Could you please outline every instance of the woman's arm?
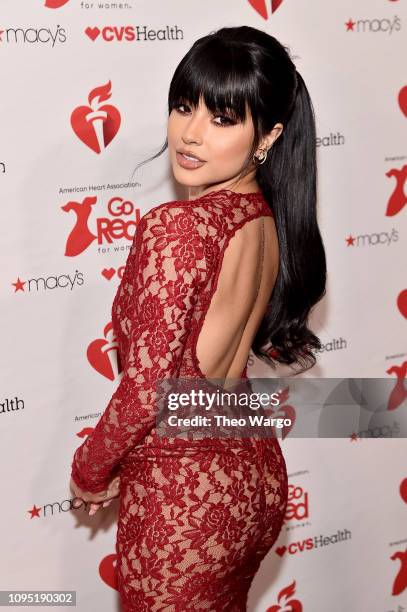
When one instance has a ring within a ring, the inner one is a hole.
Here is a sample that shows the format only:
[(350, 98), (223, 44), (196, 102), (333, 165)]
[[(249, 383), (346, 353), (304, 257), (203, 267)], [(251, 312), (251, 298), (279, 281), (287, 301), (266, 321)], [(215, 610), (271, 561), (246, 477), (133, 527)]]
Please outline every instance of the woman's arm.
[(156, 380), (177, 376), (198, 288), (205, 276), (205, 266), (203, 242), (196, 229), (196, 219), (192, 210), (187, 207), (176, 205), (154, 209), (145, 215), (137, 229), (135, 258), (134, 279), (130, 279), (130, 291), (134, 290), (134, 313), (132, 317), (129, 344), (122, 378), (107, 407), (94, 429), (81, 446), (76, 450), (72, 464), (72, 479), (83, 490), (95, 493), (107, 489), (113, 470), (128, 451), (142, 440), (154, 426), (157, 412), (156, 401)]

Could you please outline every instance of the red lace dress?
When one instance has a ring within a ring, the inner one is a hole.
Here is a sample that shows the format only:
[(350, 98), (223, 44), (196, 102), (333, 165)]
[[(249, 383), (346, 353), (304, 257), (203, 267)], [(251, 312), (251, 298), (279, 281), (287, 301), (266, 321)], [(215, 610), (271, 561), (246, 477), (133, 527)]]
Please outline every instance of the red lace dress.
[[(123, 368), (122, 378), (105, 411), (92, 432), (76, 451), (72, 463), (72, 478), (84, 491), (97, 492), (105, 489), (113, 476), (120, 473), (119, 519), (117, 529), (117, 578), (122, 607), (125, 612), (238, 611), (246, 610), (248, 590), (260, 563), (279, 535), (287, 503), (287, 470), (278, 440), (274, 438), (213, 438), (191, 441), (156, 436), (156, 381), (170, 377), (204, 378), (195, 350), (199, 333), (216, 287), (224, 253), (230, 239), (243, 224), (257, 217), (273, 215), (261, 192), (240, 195), (225, 189), (211, 192), (194, 200), (166, 202), (150, 210), (141, 219), (112, 308), (112, 319), (119, 346), (120, 361)], [(240, 377), (247, 379), (247, 364)]]

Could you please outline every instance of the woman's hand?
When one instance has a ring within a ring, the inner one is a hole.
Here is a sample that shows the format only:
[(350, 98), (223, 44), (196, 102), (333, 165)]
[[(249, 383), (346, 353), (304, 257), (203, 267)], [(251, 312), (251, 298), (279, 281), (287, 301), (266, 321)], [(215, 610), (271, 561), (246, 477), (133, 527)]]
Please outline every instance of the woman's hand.
[(120, 475), (111, 480), (106, 490), (97, 493), (93, 493), (80, 489), (71, 477), (70, 482), (70, 488), (74, 494), (74, 496), (86, 502), (90, 502), (89, 516), (93, 515), (101, 507), (107, 507), (115, 497), (118, 497), (120, 493)]

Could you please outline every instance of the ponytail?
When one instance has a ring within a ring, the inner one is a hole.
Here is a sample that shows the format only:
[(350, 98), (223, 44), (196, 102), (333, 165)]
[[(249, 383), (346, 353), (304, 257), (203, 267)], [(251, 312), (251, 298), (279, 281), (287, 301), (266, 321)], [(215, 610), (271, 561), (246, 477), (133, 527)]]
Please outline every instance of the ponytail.
[[(280, 261), (278, 276), (263, 320), (258, 330), (252, 347), (254, 354), (274, 367), (274, 361), (286, 364), (298, 363), (302, 369), (297, 374), (313, 366), (316, 361), (312, 349), (321, 349), (321, 343), (307, 326), (307, 318), (312, 307), (325, 295), (326, 273), (325, 253), (317, 221), (317, 189), (316, 134), (314, 111), (307, 88), (301, 75), (295, 71), (296, 85), (293, 105), (282, 121), (284, 129), (271, 148), (267, 160), (257, 169), (257, 180), (267, 200), (271, 203), (279, 241)], [(267, 349), (266, 343), (273, 345)]]

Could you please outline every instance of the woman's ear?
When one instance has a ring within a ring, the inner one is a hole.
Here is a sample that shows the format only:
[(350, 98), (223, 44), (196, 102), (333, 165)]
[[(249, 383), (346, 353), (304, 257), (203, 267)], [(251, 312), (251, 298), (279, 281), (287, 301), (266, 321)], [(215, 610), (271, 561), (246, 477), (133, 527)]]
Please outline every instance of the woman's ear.
[(265, 136), (263, 140), (264, 142), (261, 148), (265, 148), (269, 149), (272, 145), (282, 133), (284, 127), (282, 123), (276, 123), (270, 132)]
[(283, 123), (276, 123), (272, 130), (265, 136), (263, 138), (257, 149), (256, 156), (266, 153), (281, 134), (283, 130)]

